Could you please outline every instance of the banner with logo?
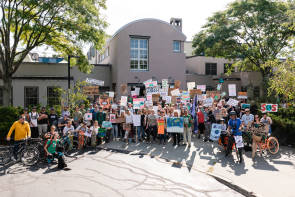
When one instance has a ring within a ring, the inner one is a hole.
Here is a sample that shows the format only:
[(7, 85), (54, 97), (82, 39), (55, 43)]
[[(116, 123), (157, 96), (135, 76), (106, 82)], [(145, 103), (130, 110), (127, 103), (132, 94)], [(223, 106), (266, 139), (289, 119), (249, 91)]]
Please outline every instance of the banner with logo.
[(133, 109), (140, 109), (144, 108), (145, 98), (133, 98)]

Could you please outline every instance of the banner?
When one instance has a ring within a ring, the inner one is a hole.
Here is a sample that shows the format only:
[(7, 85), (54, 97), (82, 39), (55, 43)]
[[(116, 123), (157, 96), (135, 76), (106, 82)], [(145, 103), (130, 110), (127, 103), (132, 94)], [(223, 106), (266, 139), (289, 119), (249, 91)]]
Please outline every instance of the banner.
[(235, 97), (236, 95), (236, 84), (228, 84), (229, 97), (230, 96)]
[(112, 123), (109, 121), (103, 121), (102, 124), (102, 128), (112, 128)]
[(261, 104), (261, 111), (262, 113), (271, 112), (277, 112), (278, 110), (278, 104)]
[(246, 109), (246, 108), (250, 109), (250, 104), (242, 103), (241, 106), (242, 109)]
[(187, 87), (188, 91), (189, 91), (195, 88), (195, 82), (187, 82)]
[(157, 85), (157, 81), (147, 81), (145, 83), (144, 81), (144, 85), (146, 86), (146, 88), (152, 87), (156, 87)]
[(133, 98), (133, 109), (140, 109), (144, 108), (145, 98)]
[(199, 89), (203, 92), (207, 91), (206, 90), (206, 85), (197, 85), (197, 89)]
[(212, 126), (210, 135), (210, 139), (214, 141), (218, 141), (221, 133), (222, 127), (222, 125), (221, 124), (217, 124), (213, 123)]
[(127, 106), (127, 96), (121, 96), (120, 105), (123, 106)]
[(183, 117), (177, 118), (179, 117), (168, 117), (167, 120), (167, 132), (172, 133), (183, 133), (184, 129), (184, 122)]
[(237, 106), (239, 102), (238, 100), (232, 99), (230, 98), (227, 103), (227, 105), (233, 106)]
[(179, 89), (174, 89), (176, 90), (172, 90), (171, 93), (172, 96), (179, 96), (180, 94), (180, 93)]
[(241, 99), (247, 99), (248, 97), (247, 96), (247, 92), (238, 92), (238, 97), (236, 98)]
[(165, 120), (159, 120), (157, 121), (158, 123), (158, 134), (161, 134), (159, 135), (164, 134), (165, 130)]
[(146, 90), (146, 94), (159, 94), (159, 90), (158, 86), (153, 86), (155, 87), (147, 87)]
[(133, 117), (133, 125), (136, 126), (141, 126), (141, 115), (135, 115), (131, 116)]

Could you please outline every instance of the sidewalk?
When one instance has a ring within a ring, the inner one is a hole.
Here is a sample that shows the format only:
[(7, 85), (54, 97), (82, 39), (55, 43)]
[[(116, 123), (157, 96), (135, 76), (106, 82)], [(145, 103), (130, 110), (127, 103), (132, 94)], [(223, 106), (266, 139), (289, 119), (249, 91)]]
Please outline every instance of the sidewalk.
[(198, 170), (219, 177), (250, 192), (254, 193), (258, 196), (264, 196), (273, 197), (280, 196), (289, 197), (294, 196), (294, 192), (293, 188), (295, 181), (295, 150), (288, 147), (280, 147), (280, 152), (276, 155), (264, 155), (263, 157), (257, 156), (253, 162), (251, 158), (251, 152), (245, 152), (244, 157), (245, 164), (236, 163), (236, 158), (235, 154), (226, 158), (224, 153), (216, 142), (205, 142), (194, 138), (190, 149), (184, 146), (173, 147), (171, 142), (165, 145), (166, 146), (155, 144), (137, 143), (132, 143), (128, 145), (122, 142), (113, 142), (101, 145), (100, 148), (108, 148), (117, 150), (130, 152), (130, 154), (142, 154), (164, 159), (173, 163), (172, 165), (176, 165), (189, 168), (187, 170)]

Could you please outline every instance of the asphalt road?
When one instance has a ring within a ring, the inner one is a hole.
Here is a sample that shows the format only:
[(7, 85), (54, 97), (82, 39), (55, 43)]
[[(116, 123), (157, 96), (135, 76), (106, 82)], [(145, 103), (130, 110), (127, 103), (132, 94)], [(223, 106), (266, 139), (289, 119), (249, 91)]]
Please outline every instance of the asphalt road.
[(171, 197), (175, 196), (192, 197), (219, 197), (243, 196), (222, 184), (207, 174), (170, 162), (160, 158), (154, 158), (144, 155), (131, 155), (101, 150), (94, 152), (86, 152), (76, 158), (68, 158), (69, 162), (68, 166), (71, 170), (56, 170), (55, 165), (49, 167), (45, 165), (39, 167), (27, 168), (17, 164), (10, 167), (4, 171), (0, 172), (0, 189), (1, 197), (31, 197), (48, 196), (52, 197), (56, 196), (71, 197), (109, 197), (124, 196), (129, 197), (138, 196), (143, 197), (147, 196), (151, 197)]

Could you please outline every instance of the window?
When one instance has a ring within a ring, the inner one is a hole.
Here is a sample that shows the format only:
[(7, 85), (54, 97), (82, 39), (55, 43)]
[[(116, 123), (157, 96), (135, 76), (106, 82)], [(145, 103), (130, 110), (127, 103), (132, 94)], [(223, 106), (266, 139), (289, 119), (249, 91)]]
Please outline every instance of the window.
[(130, 41), (130, 69), (133, 70), (139, 70), (143, 71), (148, 70), (148, 39), (143, 39), (131, 38)]
[(51, 107), (55, 105), (60, 105), (61, 103), (61, 96), (59, 90), (58, 92), (58, 87), (47, 87), (47, 105), (51, 106)]
[(3, 104), (3, 87), (0, 87), (0, 106), (4, 105)]
[(39, 101), (39, 94), (38, 87), (25, 87), (24, 90), (24, 103), (25, 107), (34, 106), (38, 105)]
[(257, 96), (259, 99), (260, 95), (260, 87), (259, 86), (255, 86), (253, 91), (253, 95), (256, 99)]
[(235, 69), (232, 65), (231, 63), (225, 63), (224, 66), (224, 73), (227, 73), (228, 71), (233, 72), (235, 71)]
[(180, 41), (173, 41), (173, 52), (181, 52), (181, 46)]
[(208, 75), (217, 75), (217, 64), (215, 63), (206, 63), (205, 65), (206, 69), (205, 74)]

